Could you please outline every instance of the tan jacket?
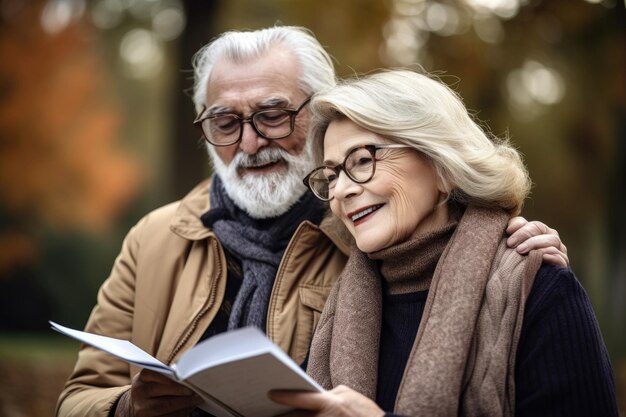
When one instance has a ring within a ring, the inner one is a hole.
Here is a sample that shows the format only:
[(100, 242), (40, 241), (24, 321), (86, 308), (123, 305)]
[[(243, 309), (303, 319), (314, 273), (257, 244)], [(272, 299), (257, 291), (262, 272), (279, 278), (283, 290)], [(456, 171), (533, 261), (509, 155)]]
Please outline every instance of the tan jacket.
[[(221, 246), (213, 232), (203, 226), (199, 217), (209, 209), (209, 180), (198, 185), (182, 200), (151, 212), (131, 229), (115, 262), (111, 274), (99, 290), (97, 303), (86, 326), (86, 331), (129, 340), (164, 363), (174, 363), (182, 352), (195, 345), (215, 316), (223, 299), (227, 276), (225, 256)], [(269, 304), (266, 334), (298, 363), (302, 362), (307, 354), (314, 329), (330, 290), (345, 264), (349, 245), (331, 218), (326, 218), (319, 227), (305, 221), (297, 228), (280, 263)], [(131, 379), (139, 369), (94, 348), (82, 346), (75, 368), (61, 394), (57, 408), (57, 416), (107, 416), (111, 406), (129, 386)]]

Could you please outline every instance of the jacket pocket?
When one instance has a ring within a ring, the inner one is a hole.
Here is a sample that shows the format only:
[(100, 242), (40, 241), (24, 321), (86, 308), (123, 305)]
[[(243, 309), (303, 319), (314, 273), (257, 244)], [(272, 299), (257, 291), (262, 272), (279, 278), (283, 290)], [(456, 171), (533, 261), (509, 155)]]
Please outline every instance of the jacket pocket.
[(313, 313), (312, 329), (311, 335), (317, 326), (318, 322), (331, 288), (330, 286), (326, 287), (313, 286), (304, 284), (299, 287), (300, 302)]
[(298, 287), (300, 303), (300, 311), (298, 316), (296, 344), (296, 354), (302, 362), (308, 353), (311, 341), (332, 286), (323, 287), (303, 284)]

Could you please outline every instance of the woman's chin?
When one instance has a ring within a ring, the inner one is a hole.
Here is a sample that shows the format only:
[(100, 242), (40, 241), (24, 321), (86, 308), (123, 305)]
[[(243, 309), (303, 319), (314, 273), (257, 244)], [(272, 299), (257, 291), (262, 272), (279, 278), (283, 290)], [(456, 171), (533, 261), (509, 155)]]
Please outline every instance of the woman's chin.
[(371, 241), (372, 240), (368, 241), (361, 240), (360, 242), (357, 238), (356, 243), (356, 245), (358, 249), (362, 252), (367, 253), (371, 253), (376, 252), (385, 248), (385, 245), (378, 244)]

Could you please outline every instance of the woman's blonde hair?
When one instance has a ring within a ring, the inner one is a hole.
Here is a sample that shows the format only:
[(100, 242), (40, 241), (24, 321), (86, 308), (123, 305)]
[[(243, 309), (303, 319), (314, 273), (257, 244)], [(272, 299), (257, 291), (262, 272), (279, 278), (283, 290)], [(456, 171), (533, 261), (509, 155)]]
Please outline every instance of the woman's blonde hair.
[(531, 182), (520, 155), (509, 143), (508, 139), (499, 139), (488, 134), (472, 119), (459, 96), (450, 88), (435, 77), (406, 70), (390, 70), (346, 81), (315, 96), (310, 107), (313, 114), (309, 140), (313, 141), (314, 152), (317, 163), (321, 163), (323, 156), (323, 140), (330, 122), (346, 118), (363, 128), (396, 142), (409, 145), (428, 157), (433, 163), (437, 173), (448, 189), (450, 199), (466, 204), (501, 207), (514, 215), (518, 215), (530, 190)]

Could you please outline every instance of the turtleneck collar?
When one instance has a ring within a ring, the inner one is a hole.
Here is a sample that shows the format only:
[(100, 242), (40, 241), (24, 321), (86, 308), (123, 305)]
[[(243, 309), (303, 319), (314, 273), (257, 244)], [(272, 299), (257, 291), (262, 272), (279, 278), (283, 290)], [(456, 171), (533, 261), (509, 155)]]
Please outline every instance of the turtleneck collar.
[(384, 290), (388, 295), (403, 294), (425, 290), (429, 288), (438, 261), (458, 224), (458, 216), (450, 216), (449, 221), (441, 228), (404, 242), (367, 255), (370, 259), (379, 261), (379, 270), (384, 280)]

